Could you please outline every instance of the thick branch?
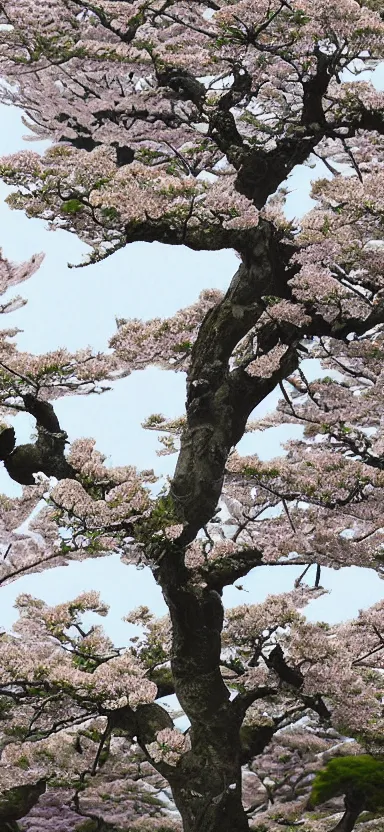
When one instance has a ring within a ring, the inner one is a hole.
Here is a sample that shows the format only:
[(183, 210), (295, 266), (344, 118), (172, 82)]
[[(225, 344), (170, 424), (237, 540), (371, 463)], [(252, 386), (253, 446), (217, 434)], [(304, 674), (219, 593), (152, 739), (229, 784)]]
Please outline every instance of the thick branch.
[[(0, 438), (1, 454), (6, 469), (10, 477), (21, 484), (28, 485), (33, 485), (35, 481), (33, 475), (38, 472), (42, 472), (47, 476), (54, 476), (59, 479), (68, 478), (75, 478), (75, 471), (68, 463), (64, 453), (67, 435), (61, 428), (52, 406), (49, 402), (41, 401), (31, 394), (27, 394), (23, 397), (25, 409), (36, 419), (38, 438), (36, 442), (18, 446), (7, 455), (6, 451), (13, 446), (12, 439), (13, 429), (8, 429), (2, 433)], [(1, 442), (1, 437), (6, 434), (5, 441)]]
[(256, 756), (261, 755), (271, 741), (278, 727), (266, 725), (264, 726), (243, 726), (240, 731), (241, 743), (241, 764), (244, 765), (252, 760)]
[[(287, 684), (296, 690), (301, 692), (304, 682), (304, 677), (299, 669), (289, 666), (286, 660), (282, 649), (280, 645), (276, 645), (268, 656), (264, 656), (264, 660), (268, 667), (272, 669), (278, 676), (283, 683)], [(301, 693), (301, 698), (304, 704), (316, 712), (321, 718), (326, 720), (330, 718), (331, 714), (326, 706), (320, 696), (308, 696)]]
[[(250, 412), (275, 386), (280, 378), (292, 372), (297, 365), (296, 351), (288, 349), (279, 369), (268, 378), (252, 379), (243, 371), (230, 372), (229, 361), (234, 348), (256, 323), (264, 312), (263, 294), (271, 292), (284, 296), (290, 273), (287, 266), (291, 250), (279, 243), (270, 224), (262, 223), (257, 231), (250, 264), (240, 266), (222, 302), (210, 310), (202, 324), (193, 352), (187, 386), (187, 427), (183, 434), (180, 452), (172, 485), (172, 493), (177, 513), (187, 526), (182, 540), (184, 544), (193, 540), (197, 532), (213, 515), (221, 492), (226, 461), (230, 450), (241, 438)], [(279, 342), (280, 332), (274, 327), (269, 342), (272, 346)]]
[[(324, 120), (321, 100), (322, 96), (313, 93), (317, 86), (317, 79), (315, 78), (305, 84), (304, 97), (305, 106), (302, 112), (302, 125), (307, 127), (306, 133), (297, 133), (277, 141), (275, 149), (268, 151), (261, 147), (245, 151), (237, 149), (232, 155), (231, 161), (238, 170), (236, 188), (243, 194), (253, 201), (256, 207), (262, 208), (268, 199), (286, 179), (295, 167), (304, 163), (322, 139), (327, 137), (335, 139), (341, 129), (348, 130), (347, 137), (352, 137), (362, 130), (384, 134), (384, 116), (381, 110), (368, 110), (361, 105), (360, 112), (351, 120), (329, 123)], [(318, 88), (326, 92), (324, 81)]]

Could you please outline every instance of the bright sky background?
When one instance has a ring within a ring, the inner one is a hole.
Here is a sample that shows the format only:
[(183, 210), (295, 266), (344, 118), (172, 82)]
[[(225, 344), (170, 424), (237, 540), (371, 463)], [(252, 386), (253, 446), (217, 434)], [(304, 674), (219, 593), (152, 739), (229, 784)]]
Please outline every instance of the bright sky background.
[[(36, 354), (64, 346), (72, 350), (90, 345), (95, 350), (106, 349), (109, 337), (115, 332), (115, 317), (148, 318), (171, 315), (178, 309), (194, 302), (202, 288), (214, 287), (226, 289), (239, 262), (232, 251), (195, 253), (184, 248), (142, 243), (132, 244), (103, 262), (84, 269), (68, 269), (67, 263), (80, 263), (88, 249), (75, 236), (63, 231), (50, 232), (41, 220), (29, 219), (21, 212), (11, 211), (3, 201), (10, 190), (0, 182), (0, 243), (6, 256), (16, 261), (23, 261), (38, 251), (45, 251), (46, 257), (38, 273), (16, 290), (29, 301), (27, 305), (2, 321), (3, 326), (17, 326), (24, 331), (17, 338), (19, 348)], [(170, 418), (183, 413), (185, 386), (184, 375), (149, 368), (115, 383), (111, 391), (101, 396), (67, 397), (55, 403), (55, 410), (70, 440), (84, 436), (93, 436), (111, 464), (133, 464), (142, 469), (154, 466), (156, 473), (171, 474), (176, 457), (156, 457), (157, 434), (141, 429), (141, 422), (153, 412), (161, 412)], [(16, 616), (13, 604), (18, 593), (27, 592), (53, 604), (68, 600), (84, 590), (96, 589), (111, 606), (111, 613), (103, 624), (118, 646), (125, 645), (134, 628), (120, 620), (131, 609), (144, 603), (160, 616), (166, 612), (165, 604), (150, 572), (125, 566), (114, 556), (70, 565), (23, 578), (1, 589), (1, 627), (9, 627)], [(322, 584), (333, 593), (311, 603), (308, 612), (310, 618), (334, 622), (350, 617), (383, 597), (383, 583), (373, 571), (353, 567), (339, 571), (322, 570)], [(244, 589), (228, 588), (224, 595), (224, 604), (231, 605), (261, 601), (269, 593), (289, 590), (301, 570), (296, 567), (264, 567), (253, 570), (241, 583)], [(17, 109), (0, 106), (2, 129), (0, 136), (0, 156), (25, 148), (42, 151), (47, 143), (26, 143), (22, 140), (26, 130)], [(291, 192), (286, 210), (291, 217), (305, 213), (311, 205), (309, 190), (311, 179), (326, 175), (325, 170), (304, 167), (294, 171), (288, 182)], [(289, 436), (299, 435), (297, 428), (278, 428), (259, 434), (248, 434), (238, 448), (244, 453), (256, 452), (263, 460), (279, 454), (279, 443)], [(35, 421), (24, 413), (14, 420), (18, 443), (28, 441)], [(0, 465), (0, 491), (14, 496), (22, 491)], [(278, 397), (273, 393), (256, 411), (260, 415), (270, 410)], [(384, 69), (383, 65), (374, 74), (374, 83), (384, 89)]]

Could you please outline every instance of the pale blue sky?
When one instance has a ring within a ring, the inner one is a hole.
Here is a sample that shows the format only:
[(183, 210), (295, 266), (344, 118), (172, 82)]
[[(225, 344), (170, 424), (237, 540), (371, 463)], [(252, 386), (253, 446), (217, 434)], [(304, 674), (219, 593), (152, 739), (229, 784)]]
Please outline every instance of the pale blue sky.
[[(10, 189), (0, 183), (1, 245), (7, 257), (20, 261), (43, 249), (46, 258), (38, 274), (18, 289), (29, 303), (4, 321), (4, 326), (17, 326), (24, 330), (17, 338), (20, 348), (37, 354), (64, 345), (72, 350), (89, 345), (101, 351), (115, 330), (115, 316), (147, 318), (172, 315), (178, 308), (191, 304), (204, 287), (226, 288), (239, 263), (233, 252), (195, 253), (183, 248), (140, 243), (133, 244), (102, 263), (83, 269), (67, 269), (67, 262), (80, 262), (87, 249), (75, 236), (61, 231), (49, 232), (43, 221), (27, 219), (22, 212), (10, 211), (3, 201)], [(142, 430), (140, 424), (151, 412), (161, 412), (170, 417), (180, 415), (184, 401), (184, 376), (149, 368), (114, 384), (112, 391), (101, 396), (64, 398), (55, 404), (58, 416), (70, 439), (92, 435), (112, 464), (134, 464), (141, 468), (153, 467), (160, 474), (172, 473), (174, 457), (157, 457), (155, 451), (158, 446), (155, 433)], [(161, 615), (167, 609), (149, 571), (124, 566), (114, 557), (76, 564), (23, 578), (1, 590), (1, 626), (9, 626), (15, 618), (14, 599), (21, 592), (29, 592), (51, 603), (59, 603), (86, 589), (95, 588), (112, 607), (105, 628), (121, 647), (133, 628), (119, 620), (133, 607), (144, 603)], [(311, 618), (332, 621), (350, 617), (383, 596), (383, 584), (374, 572), (352, 568), (334, 572), (323, 570), (323, 583), (333, 593), (312, 603), (309, 612)], [(225, 594), (225, 602), (230, 605), (262, 600), (266, 594), (290, 589), (299, 570), (293, 566), (256, 569), (241, 582), (247, 592), (229, 588)], [(26, 131), (16, 110), (0, 106), (2, 125), (0, 140), (0, 156), (24, 148), (42, 150), (47, 143), (24, 144), (22, 137)], [(289, 179), (288, 214), (292, 216), (304, 213), (312, 205), (309, 196), (310, 181), (326, 171), (301, 168)], [(257, 452), (264, 459), (279, 453), (279, 443), (287, 438), (287, 429), (275, 429), (260, 435), (248, 435), (241, 443), (240, 450)], [(23, 415), (14, 420), (18, 441), (27, 441), (34, 426), (33, 419)], [(20, 491), (0, 468), (0, 490), (11, 495)], [(273, 394), (258, 410), (263, 413), (270, 409), (277, 396)], [(376, 84), (384, 89), (384, 72), (383, 67), (375, 73)]]

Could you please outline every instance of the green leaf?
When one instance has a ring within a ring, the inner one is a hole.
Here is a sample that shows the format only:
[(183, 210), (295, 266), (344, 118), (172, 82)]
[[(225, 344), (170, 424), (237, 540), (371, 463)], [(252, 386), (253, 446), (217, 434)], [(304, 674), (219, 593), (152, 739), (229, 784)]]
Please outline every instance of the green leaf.
[(336, 758), (330, 761), (325, 768), (316, 775), (313, 785), (310, 800), (312, 806), (325, 802), (338, 795), (344, 795), (348, 792), (360, 796), (365, 809), (372, 811), (377, 811), (384, 808), (384, 761), (375, 758), (370, 755), (358, 755)]
[(118, 212), (116, 208), (112, 207), (106, 207), (101, 209), (101, 214), (107, 219), (114, 219), (118, 216)]
[(77, 199), (70, 199), (62, 204), (61, 209), (64, 213), (72, 215), (77, 213), (83, 210), (83, 204)]

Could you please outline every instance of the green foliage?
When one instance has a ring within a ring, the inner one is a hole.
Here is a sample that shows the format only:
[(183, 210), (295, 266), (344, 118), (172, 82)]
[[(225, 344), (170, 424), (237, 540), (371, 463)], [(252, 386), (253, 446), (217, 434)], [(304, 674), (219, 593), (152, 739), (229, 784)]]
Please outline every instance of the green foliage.
[(183, 353), (188, 353), (192, 350), (193, 343), (187, 340), (173, 346), (173, 350), (174, 352)]
[(26, 726), (17, 725), (13, 725), (10, 727), (5, 726), (3, 730), (6, 736), (13, 737), (19, 740), (24, 741), (27, 731)]
[(331, 760), (324, 769), (317, 774), (313, 784), (310, 800), (312, 806), (322, 803), (336, 796), (351, 793), (356, 795), (360, 794), (363, 799), (364, 807), (371, 811), (376, 811), (384, 808), (384, 760), (380, 760), (368, 755), (359, 755), (336, 758)]
[(20, 768), (24, 770), (28, 770), (30, 766), (29, 759), (25, 756), (21, 756), (15, 761), (15, 765)]
[(105, 207), (101, 209), (101, 214), (107, 219), (108, 219), (112, 220), (117, 218), (118, 216), (118, 212), (116, 208), (112, 206), (110, 207)]
[[(40, 795), (44, 793), (45, 789), (45, 780), (41, 779), (35, 783), (19, 785), (2, 791), (0, 795), (0, 826), (1, 832), (5, 832), (8, 823), (10, 824), (9, 829), (12, 830), (12, 823), (20, 818), (24, 817), (36, 803)], [(17, 825), (13, 828), (18, 829)]]
[(163, 495), (165, 496), (160, 496), (153, 508), (151, 516), (151, 521), (156, 529), (161, 529), (178, 521), (175, 512), (175, 507), (171, 495)]
[(93, 820), (85, 820), (87, 821), (82, 821), (79, 826), (76, 826), (76, 832), (94, 832), (97, 828), (97, 822)]
[(326, 216), (323, 223), (322, 228), (322, 232), (325, 236), (328, 235), (331, 230), (331, 224), (329, 219), (330, 218)]
[[(164, 685), (165, 686), (173, 686), (173, 676), (170, 667), (164, 666), (156, 668), (155, 672), (151, 675), (151, 679), (153, 679), (159, 687)], [(140, 653), (140, 657), (142, 658), (142, 653)], [(148, 653), (150, 652), (148, 649)]]
[(266, 304), (268, 306), (273, 306), (280, 302), (280, 298), (276, 296), (270, 295), (265, 295), (261, 298)]
[(93, 188), (97, 190), (100, 190), (104, 185), (109, 183), (109, 178), (103, 177), (94, 182), (93, 184)]
[(279, 471), (277, 468), (263, 469), (261, 474), (257, 468), (253, 466), (248, 465), (243, 469), (243, 473), (245, 477), (249, 478), (264, 479), (269, 478), (273, 479), (279, 476)]
[(62, 212), (68, 214), (73, 215), (83, 210), (83, 204), (77, 199), (70, 199), (63, 203), (61, 207)]
[(145, 421), (142, 426), (149, 429), (150, 428), (163, 424), (165, 420), (165, 416), (162, 414), (158, 414), (154, 413), (149, 416)]
[(0, 700), (0, 719), (6, 719), (10, 712), (12, 708), (12, 704), (8, 698), (4, 696), (3, 698), (1, 695)]

